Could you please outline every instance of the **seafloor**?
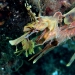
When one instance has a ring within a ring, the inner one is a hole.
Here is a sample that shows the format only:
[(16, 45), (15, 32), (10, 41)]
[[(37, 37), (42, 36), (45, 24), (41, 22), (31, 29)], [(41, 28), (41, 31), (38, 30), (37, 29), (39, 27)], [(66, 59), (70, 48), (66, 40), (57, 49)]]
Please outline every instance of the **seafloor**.
[[(75, 40), (71, 40), (73, 39), (66, 41), (68, 42), (64, 42), (64, 45), (61, 45), (48, 53), (45, 55), (34, 64), (33, 65), (32, 61), (28, 61), (29, 57), (27, 59), (23, 53), (22, 54), (18, 56), (15, 53), (14, 55), (15, 50), (15, 46), (11, 46), (9, 43), (9, 40), (17, 38), (23, 34), (23, 28), (26, 24), (31, 22), (32, 21), (25, 6), (24, 6), (26, 2), (27, 1), (28, 1), (28, 3), (32, 6), (31, 10), (37, 14), (35, 15), (38, 15), (39, 9), (37, 2), (36, 4), (37, 0), (4, 0), (0, 0), (0, 75), (75, 75), (75, 60), (68, 68), (66, 65), (69, 61), (71, 57), (74, 53), (75, 49)], [(72, 9), (75, 6), (74, 1), (74, 0), (63, 0), (65, 1), (66, 1), (72, 5), (68, 7), (68, 6), (64, 4), (60, 4), (61, 1), (64, 1), (62, 0), (41, 0), (41, 4), (42, 2), (45, 6), (42, 10), (43, 10), (43, 11), (42, 15), (46, 15), (49, 16), (53, 15), (57, 10), (58, 12), (58, 9), (63, 13), (65, 13)], [(55, 1), (55, 6), (54, 4), (52, 5), (51, 6), (51, 10), (49, 9), (45, 10), (45, 7), (48, 6), (50, 7), (48, 4), (50, 4), (46, 1), (51, 1), (51, 3), (54, 3)], [(55, 8), (58, 4), (58, 8), (56, 8), (56, 11)], [(21, 46), (20, 44), (19, 47)], [(54, 9), (55, 11), (53, 11)], [(41, 5), (42, 7), (42, 4)]]

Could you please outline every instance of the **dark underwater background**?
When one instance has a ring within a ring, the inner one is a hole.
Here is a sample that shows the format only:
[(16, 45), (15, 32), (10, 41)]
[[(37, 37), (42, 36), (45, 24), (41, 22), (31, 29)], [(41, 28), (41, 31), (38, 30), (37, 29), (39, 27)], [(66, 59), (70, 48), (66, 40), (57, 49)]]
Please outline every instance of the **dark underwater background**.
[[(26, 1), (32, 6), (31, 10), (36, 13), (36, 16), (38, 16), (39, 10), (38, 5), (34, 2), (38, 0), (0, 0), (0, 75), (75, 75), (75, 61), (70, 65), (72, 66), (67, 67), (66, 64), (67, 64), (74, 53), (75, 51), (75, 40), (73, 39), (69, 40), (65, 42), (61, 45), (57, 47), (45, 55), (34, 64), (33, 65), (32, 61), (28, 61), (28, 60), (30, 56), (27, 59), (24, 54), (23, 52), (22, 54), (18, 56), (15, 53), (14, 55), (15, 50), (15, 46), (11, 46), (9, 43), (9, 40), (17, 38), (21, 36), (22, 34), (23, 36), (23, 28), (26, 24), (31, 22), (31, 19), (25, 6), (23, 5), (27, 2)], [(68, 0), (68, 1), (71, 5), (70, 7), (66, 7), (63, 5), (61, 5), (60, 10), (63, 13), (65, 13), (72, 9), (75, 6), (74, 1), (75, 0)], [(50, 15), (54, 14), (54, 11), (52, 14), (52, 10), (51, 13), (50, 12), (50, 10), (45, 11), (43, 8), (43, 13), (44, 11), (45, 13), (46, 14), (42, 13), (42, 15), (46, 15), (48, 16), (50, 13)], [(41, 1), (45, 4), (46, 4), (44, 0)], [(58, 1), (62, 1), (60, 0), (55, 0), (58, 3)], [(51, 0), (51, 1), (55, 1), (53, 0)], [(20, 44), (19, 47), (21, 46)]]

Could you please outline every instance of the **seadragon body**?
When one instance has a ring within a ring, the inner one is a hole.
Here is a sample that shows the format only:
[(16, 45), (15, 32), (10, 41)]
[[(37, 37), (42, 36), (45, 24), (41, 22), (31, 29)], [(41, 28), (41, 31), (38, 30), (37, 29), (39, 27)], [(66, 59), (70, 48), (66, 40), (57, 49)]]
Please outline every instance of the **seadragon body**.
[[(75, 36), (75, 21), (74, 21), (69, 25), (71, 26), (65, 26), (59, 28), (61, 29), (58, 39), (57, 37), (54, 41), (53, 40), (51, 44), (51, 40), (44, 48), (45, 49), (43, 49), (38, 53), (39, 55), (38, 57), (37, 54), (35, 55), (31, 58), (29, 60), (33, 59), (36, 55), (37, 56), (33, 62), (34, 63), (45, 54), (47, 53), (56, 47), (60, 45), (64, 42), (70, 39), (71, 39), (71, 37)], [(74, 61), (74, 57), (72, 57), (73, 59)], [(64, 28), (64, 29), (63, 30), (63, 28)], [(49, 49), (49, 50), (48, 51), (48, 49)], [(72, 61), (71, 62), (72, 64)]]
[[(34, 63), (45, 54), (49, 52), (49, 51), (63, 43), (65, 41), (69, 39), (71, 39), (71, 37), (75, 36), (75, 22), (72, 18), (72, 20), (70, 23), (68, 19), (69, 18), (71, 18), (66, 15), (72, 15), (74, 13), (75, 15), (74, 10), (75, 9), (74, 7), (71, 11), (66, 14), (62, 15), (62, 13), (61, 12), (57, 12), (52, 16), (44, 16), (36, 17), (36, 21), (28, 24), (25, 26), (23, 32), (24, 30), (24, 35), (23, 35), (20, 37), (14, 40), (10, 40), (9, 43), (12, 45), (16, 45), (20, 43), (20, 42), (24, 43), (23, 46), (24, 49), (21, 51), (25, 50), (24, 51), (26, 50), (26, 54), (27, 56), (27, 51), (31, 49), (29, 48), (34, 48), (36, 46), (41, 45), (46, 44), (46, 45), (41, 51), (37, 53), (32, 57), (28, 60), (30, 60), (34, 58), (35, 58), (33, 62)], [(26, 43), (22, 41), (27, 40), (31, 42), (31, 44), (33, 44), (31, 39), (30, 41), (29, 38), (32, 34), (36, 33), (40, 33), (38, 32), (42, 32), (40, 36), (39, 34), (39, 38), (38, 36), (35, 41), (32, 41), (36, 43), (36, 45), (35, 45), (35, 43), (33, 47), (27, 46), (29, 47), (24, 47), (28, 45), (25, 44), (30, 44), (30, 43), (26, 41)], [(62, 17), (65, 17), (64, 21), (66, 25), (58, 26), (59, 25), (57, 24), (62, 22)], [(28, 53), (30, 54), (35, 53), (31, 50), (32, 53)], [(69, 24), (67, 23), (69, 22)], [(41, 44), (40, 42), (41, 40)], [(45, 40), (42, 40), (43, 39)], [(16, 52), (17, 54), (17, 51)]]

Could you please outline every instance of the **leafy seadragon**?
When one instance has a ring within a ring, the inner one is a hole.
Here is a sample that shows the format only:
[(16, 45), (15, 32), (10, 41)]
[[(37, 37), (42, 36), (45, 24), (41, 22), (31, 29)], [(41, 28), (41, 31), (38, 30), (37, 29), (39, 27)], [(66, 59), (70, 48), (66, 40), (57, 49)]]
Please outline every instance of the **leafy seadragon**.
[[(10, 40), (9, 43), (12, 45), (16, 45), (20, 43), (21, 41), (23, 48), (23, 50), (26, 51), (26, 56), (28, 56), (27, 51), (29, 51), (29, 55), (30, 54), (34, 53), (34, 47), (37, 47), (35, 46), (46, 44), (46, 46), (40, 51), (32, 57), (28, 60), (30, 60), (34, 58), (36, 59), (33, 60), (33, 64), (34, 63), (45, 54), (52, 50), (54, 48), (58, 46), (64, 42), (65, 41), (69, 39), (74, 36), (75, 36), (75, 23), (74, 18), (70, 23), (68, 19), (68, 18), (72, 19), (69, 17), (67, 17), (67, 15), (71, 15), (71, 17), (73, 12), (75, 15), (74, 10), (75, 9), (74, 7), (71, 11), (66, 14), (62, 15), (62, 14), (61, 12), (57, 12), (52, 16), (44, 16), (34, 17), (37, 19), (33, 22), (29, 23), (25, 26), (23, 32), (24, 30), (24, 35), (23, 35), (20, 37), (14, 40)], [(37, 36), (36, 40), (30, 40), (28, 39), (31, 35), (35, 33), (38, 33), (41, 32), (43, 33), (38, 37)], [(65, 25), (63, 25), (59, 27), (58, 24), (59, 23), (63, 22), (62, 21), (62, 17), (66, 17), (64, 19), (65, 24), (67, 24), (67, 26)], [(44, 39), (43, 41), (40, 40)], [(41, 43), (39, 42), (41, 41)], [(30, 45), (31, 44), (33, 45)]]

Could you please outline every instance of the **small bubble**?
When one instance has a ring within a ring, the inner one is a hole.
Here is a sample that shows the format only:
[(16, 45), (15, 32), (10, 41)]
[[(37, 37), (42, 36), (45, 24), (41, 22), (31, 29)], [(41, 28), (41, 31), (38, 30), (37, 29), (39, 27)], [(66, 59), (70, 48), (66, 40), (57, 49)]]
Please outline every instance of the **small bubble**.
[(1, 35), (4, 36), (5, 36), (5, 34)]
[(57, 70), (53, 72), (52, 75), (58, 75), (58, 71)]
[(15, 14), (14, 17), (16, 16)]
[(63, 65), (66, 63), (62, 60), (60, 60), (60, 64), (64, 64)]
[(7, 6), (7, 9), (9, 9), (9, 6)]
[(18, 15), (15, 17), (18, 18), (20, 16)]
[(3, 28), (0, 30), (5, 30)]
[(14, 4), (15, 4), (15, 3), (14, 2)]
[(16, 13), (19, 13), (19, 11), (16, 11)]
[(1, 69), (2, 70), (4, 70), (3, 66)]
[(14, 22), (14, 19), (13, 20)]

